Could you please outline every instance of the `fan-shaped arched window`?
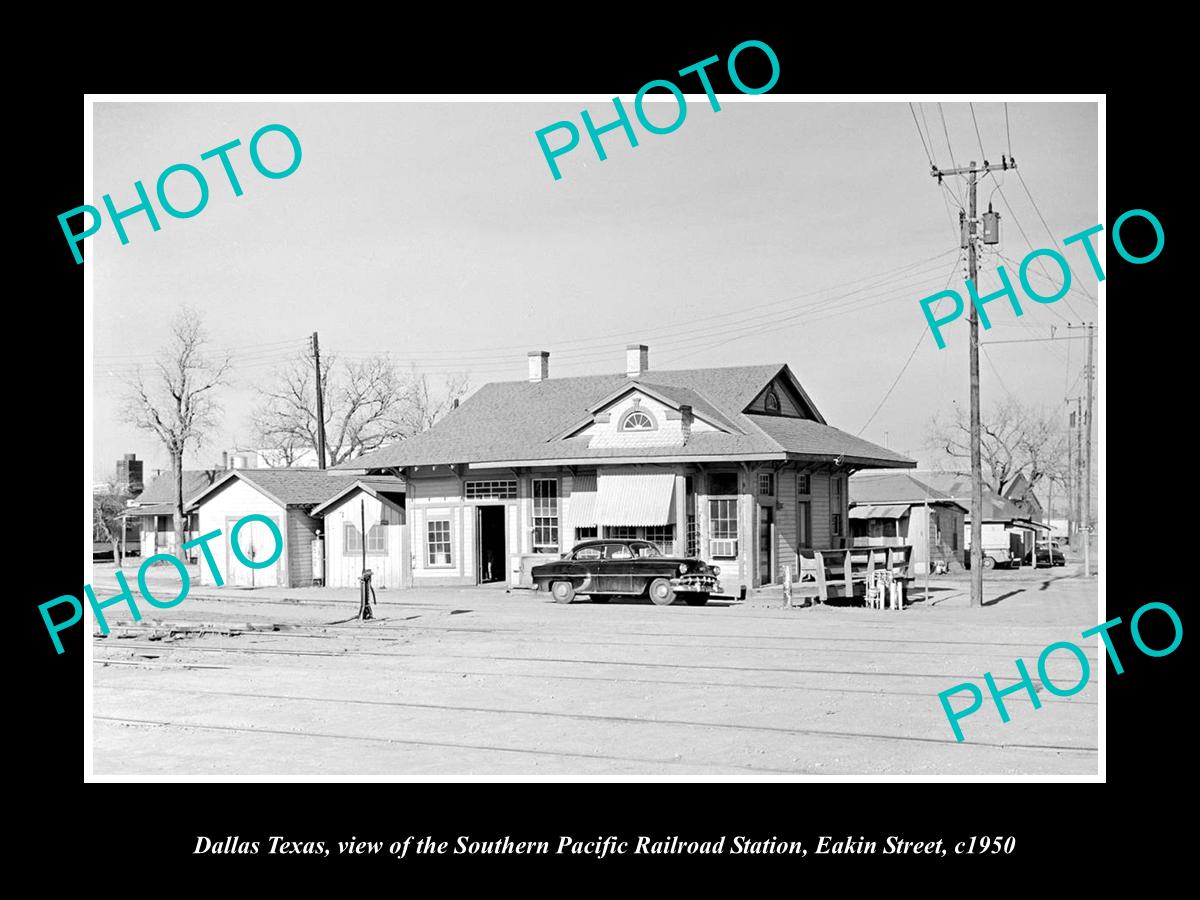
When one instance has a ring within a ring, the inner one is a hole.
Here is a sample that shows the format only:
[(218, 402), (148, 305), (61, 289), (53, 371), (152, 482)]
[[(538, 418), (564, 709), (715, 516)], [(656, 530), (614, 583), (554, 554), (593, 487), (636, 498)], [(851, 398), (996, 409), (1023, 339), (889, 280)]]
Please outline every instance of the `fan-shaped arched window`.
[(775, 391), (772, 390), (767, 392), (764, 403), (766, 412), (776, 413), (780, 413), (780, 403), (779, 398)]
[(622, 423), (621, 430), (626, 431), (650, 431), (655, 430), (656, 426), (650, 415), (643, 411), (639, 410), (634, 410), (627, 415)]

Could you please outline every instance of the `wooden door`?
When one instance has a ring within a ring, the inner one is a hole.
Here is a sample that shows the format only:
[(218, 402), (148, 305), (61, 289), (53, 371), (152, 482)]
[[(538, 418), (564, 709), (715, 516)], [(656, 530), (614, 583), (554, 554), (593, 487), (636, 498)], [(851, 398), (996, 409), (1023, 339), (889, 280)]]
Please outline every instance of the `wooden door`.
[[(227, 543), (226, 554), (226, 582), (239, 587), (262, 587), (277, 586), (280, 582), (279, 572), (286, 556), (281, 553), (276, 563), (264, 568), (252, 568), (241, 561), (233, 552), (233, 527), (239, 519), (227, 517), (226, 524)], [(276, 539), (265, 522), (255, 520), (246, 523), (238, 530), (237, 541), (243, 555), (253, 561), (265, 561), (276, 551)], [(279, 517), (271, 517), (278, 527)], [(281, 535), (285, 529), (280, 528)]]

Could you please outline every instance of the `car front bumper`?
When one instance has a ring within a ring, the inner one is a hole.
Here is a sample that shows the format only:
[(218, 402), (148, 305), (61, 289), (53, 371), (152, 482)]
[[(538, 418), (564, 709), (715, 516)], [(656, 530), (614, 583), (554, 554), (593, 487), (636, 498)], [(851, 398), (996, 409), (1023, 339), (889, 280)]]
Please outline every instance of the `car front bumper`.
[(702, 574), (688, 574), (671, 580), (672, 588), (677, 592), (720, 593), (722, 589), (715, 576)]

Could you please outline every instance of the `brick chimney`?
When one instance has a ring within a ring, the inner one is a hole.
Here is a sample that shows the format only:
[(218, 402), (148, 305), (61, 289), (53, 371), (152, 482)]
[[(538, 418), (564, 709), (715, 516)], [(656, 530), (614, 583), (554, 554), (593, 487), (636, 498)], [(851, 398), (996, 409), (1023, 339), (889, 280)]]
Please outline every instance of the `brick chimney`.
[(694, 415), (692, 405), (682, 404), (679, 406), (681, 417), (681, 429), (683, 437), (683, 444), (687, 444), (691, 436), (691, 431), (694, 421)]
[(626, 371), (627, 377), (636, 378), (644, 374), (648, 369), (648, 345), (630, 344), (627, 347), (627, 367)]
[(528, 360), (529, 382), (535, 383), (548, 380), (549, 374), (549, 352), (545, 351), (530, 351), (528, 354)]
[(131, 496), (136, 497), (141, 494), (144, 488), (143, 471), (144, 467), (143, 461), (139, 461), (134, 453), (125, 453), (122, 460), (117, 460), (116, 473), (116, 480), (118, 487)]

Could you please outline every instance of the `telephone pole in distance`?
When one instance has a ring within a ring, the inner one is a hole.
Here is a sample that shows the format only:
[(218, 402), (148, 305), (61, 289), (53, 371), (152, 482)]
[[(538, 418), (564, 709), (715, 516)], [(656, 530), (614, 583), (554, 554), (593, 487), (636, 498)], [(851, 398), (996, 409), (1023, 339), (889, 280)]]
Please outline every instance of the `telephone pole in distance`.
[(323, 387), (320, 362), (318, 332), (313, 332), (311, 339), (311, 347), (314, 358), (315, 368), (316, 394), (317, 444), (318, 468), (322, 470), (326, 469), (325, 436), (325, 428), (323, 402)]

